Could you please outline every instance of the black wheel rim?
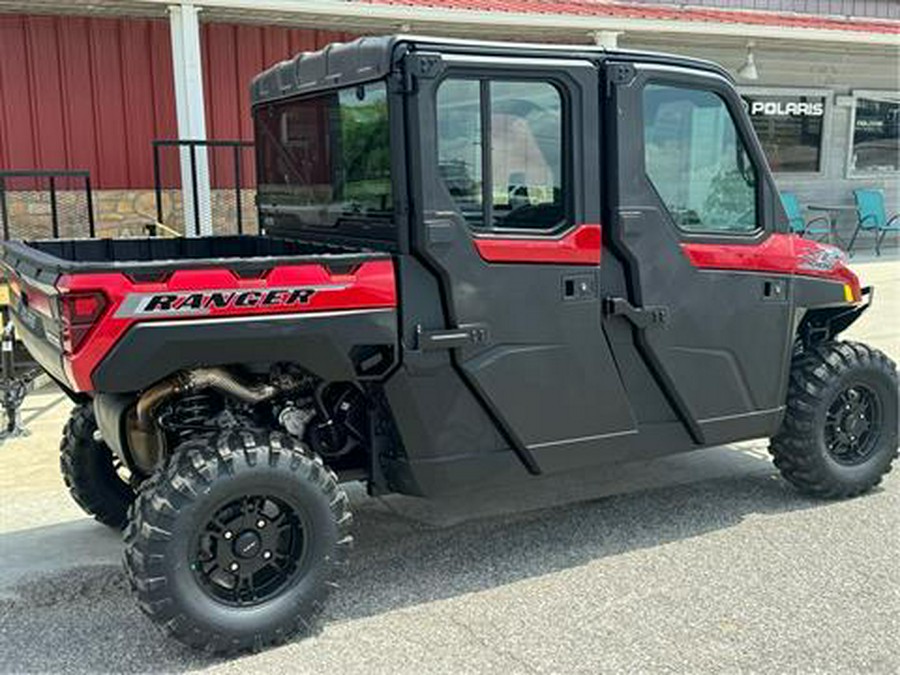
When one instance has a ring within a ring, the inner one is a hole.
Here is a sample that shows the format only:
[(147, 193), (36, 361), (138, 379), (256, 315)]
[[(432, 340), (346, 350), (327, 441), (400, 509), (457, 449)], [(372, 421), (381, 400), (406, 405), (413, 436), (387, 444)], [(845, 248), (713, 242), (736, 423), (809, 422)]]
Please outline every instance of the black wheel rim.
[(305, 528), (298, 512), (285, 501), (271, 496), (249, 495), (229, 502), (218, 509), (202, 529), (198, 538), (195, 561), (191, 566), (202, 588), (216, 600), (230, 605), (245, 606), (260, 604), (275, 597), (291, 585), (299, 577), (306, 544)]
[(864, 385), (856, 384), (843, 390), (836, 398), (827, 412), (825, 426), (825, 441), (829, 455), (840, 464), (851, 466), (864, 463), (875, 452), (881, 428), (881, 411), (879, 399), (873, 391)]

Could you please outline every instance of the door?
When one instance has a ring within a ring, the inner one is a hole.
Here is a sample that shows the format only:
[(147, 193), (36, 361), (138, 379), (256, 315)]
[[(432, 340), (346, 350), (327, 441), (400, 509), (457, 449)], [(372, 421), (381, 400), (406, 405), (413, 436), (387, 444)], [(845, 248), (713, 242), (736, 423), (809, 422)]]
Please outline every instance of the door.
[(582, 449), (598, 438), (634, 431), (634, 419), (601, 326), (601, 238), (597, 67), (586, 61), (418, 53), (409, 57), (408, 72), (417, 73), (407, 123), (414, 130), (410, 161), (413, 203), (421, 206), (413, 216), (413, 250), (440, 281), (444, 307), (443, 325), (418, 324), (420, 349), (451, 349), (456, 370), (489, 411), (526, 463), (534, 461), (532, 451)]
[(607, 156), (615, 174), (610, 189), (610, 244), (625, 261), (631, 295), (610, 308), (611, 320), (630, 321), (627, 315), (643, 319), (643, 326), (635, 326), (636, 345), (696, 443), (708, 444), (772, 433), (781, 416), (791, 347), (791, 278), (775, 272), (767, 251), (780, 234), (774, 234), (775, 190), (759, 146), (732, 86), (719, 74), (669, 67), (621, 63), (607, 65), (609, 99), (606, 113), (616, 150)]

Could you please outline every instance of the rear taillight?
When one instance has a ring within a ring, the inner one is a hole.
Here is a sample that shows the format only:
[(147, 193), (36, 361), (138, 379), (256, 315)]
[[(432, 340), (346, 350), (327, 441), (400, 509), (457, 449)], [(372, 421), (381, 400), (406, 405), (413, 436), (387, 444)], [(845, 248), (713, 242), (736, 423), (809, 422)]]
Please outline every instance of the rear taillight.
[(107, 299), (103, 293), (96, 291), (76, 291), (61, 294), (58, 299), (59, 305), (59, 313), (62, 326), (62, 342), (64, 351), (68, 354), (74, 354), (81, 346), (93, 327), (103, 315), (108, 305)]

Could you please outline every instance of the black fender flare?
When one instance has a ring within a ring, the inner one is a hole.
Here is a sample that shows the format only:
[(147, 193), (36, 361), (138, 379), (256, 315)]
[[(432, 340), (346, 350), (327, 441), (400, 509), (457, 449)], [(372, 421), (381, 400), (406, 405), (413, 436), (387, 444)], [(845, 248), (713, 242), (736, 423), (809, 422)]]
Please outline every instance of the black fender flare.
[(391, 370), (397, 358), (397, 321), (394, 309), (368, 309), (286, 315), (144, 322), (133, 327), (111, 349), (91, 376), (95, 391), (106, 393), (123, 393), (139, 391), (178, 371), (201, 367), (257, 364), (296, 363), (326, 381), (355, 381), (383, 376)]
[(833, 339), (855, 322), (870, 306), (874, 297), (874, 288), (865, 286), (861, 291), (862, 301), (851, 305), (845, 304), (840, 305), (816, 306), (805, 308), (797, 329), (797, 336), (803, 343), (807, 347), (829, 340)]

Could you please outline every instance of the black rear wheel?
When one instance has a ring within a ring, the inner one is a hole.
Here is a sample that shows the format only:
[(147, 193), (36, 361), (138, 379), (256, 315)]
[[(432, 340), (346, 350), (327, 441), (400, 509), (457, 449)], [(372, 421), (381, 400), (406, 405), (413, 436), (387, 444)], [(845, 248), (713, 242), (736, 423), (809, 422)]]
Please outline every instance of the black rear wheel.
[(135, 496), (129, 481), (128, 471), (107, 445), (96, 437), (97, 427), (91, 404), (83, 404), (74, 408), (64, 429), (60, 447), (60, 466), (62, 477), (74, 501), (87, 513), (103, 524), (120, 530), (126, 525), (128, 509)]
[(302, 512), (289, 503), (269, 494), (251, 494), (229, 501), (216, 511), (203, 527), (197, 540), (194, 571), (199, 584), (214, 598), (224, 603), (236, 606), (250, 606), (262, 603), (276, 596), (292, 583), (303, 568), (307, 551), (306, 524)]
[(854, 496), (873, 488), (890, 469), (898, 450), (898, 380), (895, 364), (883, 353), (862, 344), (850, 342), (831, 342), (797, 356), (793, 364), (785, 418), (781, 428), (771, 442), (770, 449), (776, 465), (784, 477), (802, 491), (815, 496), (833, 498)]
[(298, 632), (309, 629), (343, 568), (351, 545), (349, 501), (321, 460), (284, 434), (245, 431), (189, 440), (176, 449), (166, 469), (147, 480), (134, 504), (125, 537), (125, 568), (142, 610), (176, 639), (192, 647), (218, 653), (232, 653), (279, 643)]

